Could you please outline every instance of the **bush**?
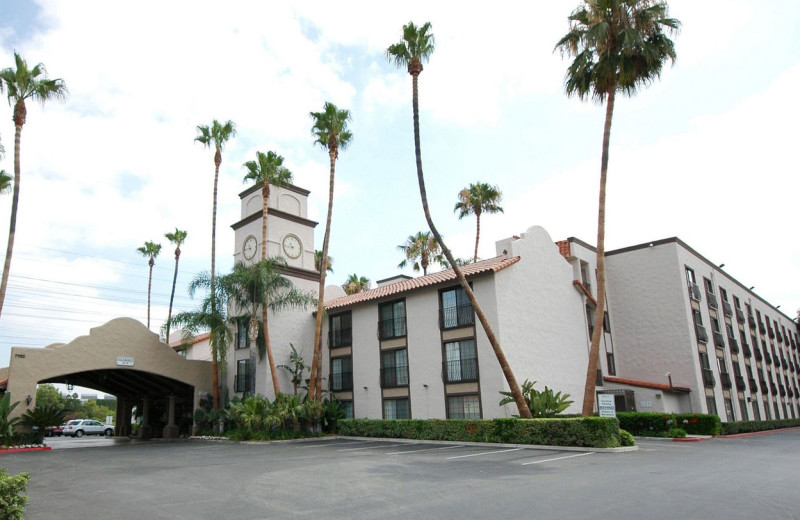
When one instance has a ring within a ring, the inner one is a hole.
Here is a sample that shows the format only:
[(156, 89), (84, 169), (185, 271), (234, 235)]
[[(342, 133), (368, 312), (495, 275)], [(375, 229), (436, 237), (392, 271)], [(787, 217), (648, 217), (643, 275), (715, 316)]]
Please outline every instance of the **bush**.
[(785, 419), (783, 420), (759, 421), (743, 421), (723, 423), (721, 427), (723, 435), (731, 435), (741, 433), (746, 433), (764, 431), (785, 428), (800, 427), (800, 419)]
[(340, 434), (367, 437), (398, 438), (422, 440), (438, 440), (460, 442), (476, 442), (608, 448), (621, 446), (619, 426), (616, 420), (608, 418), (590, 417), (569, 419), (534, 419), (528, 420), (515, 418), (507, 419), (473, 420), (386, 420), (352, 419), (341, 420), (338, 425)]
[(659, 413), (637, 412), (617, 412), (617, 417), (620, 427), (625, 430), (636, 436), (663, 437), (668, 437), (671, 429), (675, 427), (676, 423), (675, 416), (671, 414)]
[(674, 428), (670, 430), (668, 437), (675, 438), (686, 438), (687, 434), (688, 433), (684, 430), (680, 428)]
[(717, 415), (701, 414), (680, 414), (676, 416), (678, 426), (683, 429), (689, 434), (702, 435), (719, 435), (721, 432), (721, 420)]
[(635, 446), (635, 440), (633, 436), (627, 431), (621, 428), (619, 432), (620, 440), (620, 446)]
[(25, 506), (29, 498), (23, 494), (26, 490), (30, 475), (26, 473), (22, 473), (13, 476), (8, 474), (8, 471), (4, 468), (0, 468), (0, 520), (23, 520)]

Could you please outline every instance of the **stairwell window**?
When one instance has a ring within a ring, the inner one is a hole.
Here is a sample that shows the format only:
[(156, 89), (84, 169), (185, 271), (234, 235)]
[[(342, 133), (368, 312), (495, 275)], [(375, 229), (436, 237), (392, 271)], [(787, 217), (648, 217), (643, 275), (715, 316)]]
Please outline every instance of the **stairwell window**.
[(440, 324), (443, 329), (449, 329), (474, 325), (474, 313), (473, 308), (462, 287), (455, 287), (457, 288), (448, 289), (441, 292), (441, 309)]
[(454, 382), (473, 381), (478, 380), (478, 369), (475, 343), (474, 339), (467, 339), (445, 343), (445, 354), (444, 373), (446, 382), (450, 383)]
[(379, 339), (388, 339), (406, 336), (406, 322), (405, 301), (402, 300), (379, 305)]

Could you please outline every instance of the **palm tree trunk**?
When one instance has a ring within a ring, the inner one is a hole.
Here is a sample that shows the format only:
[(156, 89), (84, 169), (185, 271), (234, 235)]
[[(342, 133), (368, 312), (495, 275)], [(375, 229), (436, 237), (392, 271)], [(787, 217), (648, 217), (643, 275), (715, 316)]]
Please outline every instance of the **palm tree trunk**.
[(147, 328), (150, 329), (150, 317), (151, 297), (152, 275), (154, 264), (154, 260), (151, 256), (149, 263), (149, 273), (148, 288), (147, 311)]
[(478, 260), (478, 248), (480, 233), (480, 212), (476, 212), (476, 220), (477, 224), (476, 231), (476, 237), (474, 257), (473, 262), (477, 262)]
[(597, 272), (597, 305), (593, 325), (593, 330), (590, 347), (582, 412), (583, 416), (590, 416), (594, 413), (597, 373), (599, 358), (599, 347), (603, 332), (605, 304), (606, 299), (605, 290), (606, 281), (604, 245), (605, 233), (605, 205), (610, 136), (616, 89), (613, 85), (608, 96), (603, 138), (601, 162), (601, 170), (599, 194), (597, 248), (596, 266)]
[(172, 311), (178, 271), (180, 253), (180, 249), (178, 245), (175, 252), (175, 265), (172, 288), (169, 307), (168, 314), (168, 318), (166, 326), (166, 343), (169, 344), (169, 340), (171, 324), (171, 315)]
[[(219, 169), (221, 162), (221, 153), (218, 148), (215, 153), (215, 173), (213, 189), (212, 233), (211, 256), (211, 275), (210, 279), (211, 303), (211, 307), (212, 313), (216, 313), (215, 275), (215, 245), (216, 223)], [(214, 408), (219, 409), (220, 402), (219, 387), (219, 373), (218, 354), (214, 350), (215, 354), (212, 359), (214, 383), (213, 393), (214, 401)]]
[[(280, 388), (277, 371), (274, 359), (269, 336), (268, 319), (268, 308), (267, 293), (264, 296), (264, 303), (262, 306), (262, 318), (265, 346), (271, 376), (273, 385), (273, 390), (276, 397), (280, 394)], [(266, 262), (267, 258), (267, 242), (268, 202), (270, 191), (269, 184), (265, 182), (262, 191), (263, 206), (262, 219), (262, 245), (261, 258), (262, 262)]]
[(428, 204), (422, 167), (420, 143), (418, 97), (418, 73), (412, 73), (413, 100), (413, 117), (416, 163), (419, 187), (425, 218), (430, 228), (457, 277), (476, 313), (497, 358), (518, 409), (521, 418), (533, 418), (520, 388), (489, 322), (467, 281), (449, 249), (445, 245), (440, 234), (433, 224)]
[(18, 215), (18, 206), (20, 186), (20, 149), (22, 124), (15, 124), (15, 143), (14, 176), (14, 182), (8, 239), (3, 271), (0, 286), (0, 313), (1, 315), (6, 293), (14, 244), (17, 213)]
[(314, 354), (310, 374), (310, 378), (308, 395), (317, 400), (321, 399), (321, 379), (322, 371), (321, 366), (322, 320), (324, 312), (324, 291), (326, 275), (326, 271), (328, 253), (334, 191), (335, 164), (336, 156), (336, 149), (329, 147), (330, 168), (329, 199), (321, 263), (317, 310), (315, 322)]

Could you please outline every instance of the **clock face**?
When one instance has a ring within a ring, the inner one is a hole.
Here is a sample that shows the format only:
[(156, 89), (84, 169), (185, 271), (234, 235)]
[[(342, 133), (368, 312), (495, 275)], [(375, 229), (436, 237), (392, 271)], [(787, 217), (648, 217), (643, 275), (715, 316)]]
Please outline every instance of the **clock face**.
[(292, 235), (287, 235), (283, 240), (283, 249), (287, 256), (292, 259), (296, 259), (300, 257), (302, 250), (302, 246), (299, 240), (296, 236)]
[(243, 254), (245, 259), (251, 260), (255, 257), (257, 249), (257, 240), (254, 236), (250, 235), (245, 239), (243, 247)]

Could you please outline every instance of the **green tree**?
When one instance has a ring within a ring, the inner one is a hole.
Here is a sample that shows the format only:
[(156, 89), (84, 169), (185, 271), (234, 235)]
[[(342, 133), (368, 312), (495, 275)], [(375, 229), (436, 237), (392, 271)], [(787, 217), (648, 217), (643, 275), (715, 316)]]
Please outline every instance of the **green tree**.
[(355, 273), (350, 275), (343, 286), (342, 286), (346, 294), (350, 295), (369, 290), (371, 283), (369, 279), (363, 276), (359, 276)]
[(609, 157), (610, 134), (616, 94), (632, 96), (639, 88), (647, 85), (659, 78), (664, 64), (676, 58), (674, 44), (667, 35), (677, 32), (681, 22), (668, 16), (667, 2), (652, 0), (586, 0), (569, 15), (569, 31), (554, 47), (563, 54), (574, 58), (565, 74), (565, 89), (568, 96), (576, 96), (583, 100), (591, 98), (600, 103), (606, 102), (605, 126), (603, 134), (599, 193), (596, 274), (597, 280), (597, 306), (589, 355), (582, 412), (584, 416), (592, 415), (594, 411), (597, 371), (606, 297), (605, 236), (606, 187)]
[(15, 426), (20, 422), (20, 417), (10, 418), (10, 415), (19, 404), (19, 400), (11, 404), (11, 394), (6, 392), (0, 400), (0, 446), (6, 446), (10, 444), (13, 439)]
[(289, 365), (282, 364), (278, 366), (287, 370), (290, 374), (293, 387), (293, 395), (297, 395), (298, 388), (303, 382), (303, 375), (305, 371), (310, 369), (303, 358), (301, 353), (297, 352), (296, 348), (290, 343), (291, 352), (289, 358)]
[(21, 417), (21, 424), (30, 428), (37, 427), (42, 433), (46, 427), (59, 425), (65, 422), (66, 412), (63, 408), (57, 404), (43, 404), (37, 402), (34, 408), (27, 410)]
[(27, 110), (25, 101), (29, 99), (40, 102), (44, 105), (48, 101), (53, 99), (62, 100), (66, 98), (68, 92), (63, 79), (47, 79), (45, 66), (41, 62), (30, 69), (25, 60), (15, 51), (14, 55), (16, 68), (6, 68), (0, 71), (0, 91), (6, 89), (9, 104), (14, 106), (13, 121), (15, 126), (14, 167), (14, 176), (12, 202), (7, 248), (2, 276), (0, 283), (0, 312), (1, 314), (6, 293), (15, 236), (16, 221), (18, 213), (21, 171), (21, 134), (23, 126), (26, 122)]
[(491, 214), (492, 213), (503, 212), (503, 208), (498, 205), (502, 198), (502, 194), (496, 186), (492, 186), (486, 183), (479, 182), (468, 186), (460, 191), (458, 195), (459, 200), (454, 207), (454, 212), (458, 212), (459, 220), (471, 214), (475, 214), (477, 223), (476, 234), (475, 249), (473, 261), (478, 262), (478, 247), (480, 235), (480, 218), (483, 213)]
[(415, 152), (417, 176), (424, 213), (429, 227), (447, 260), (451, 266), (475, 311), (497, 358), (512, 393), (521, 417), (530, 419), (531, 415), (518, 384), (501, 348), (500, 344), (475, 296), (454, 257), (444, 243), (440, 234), (433, 223), (428, 204), (421, 159), (418, 93), (418, 78), (423, 69), (422, 61), (428, 61), (434, 49), (434, 37), (431, 31), (431, 23), (426, 23), (418, 27), (411, 22), (403, 26), (403, 36), (401, 41), (388, 47), (385, 56), (399, 67), (406, 67), (412, 78), (412, 102)]
[[(544, 391), (539, 391), (534, 388), (535, 382), (531, 382), (526, 379), (522, 385), (522, 390), (530, 410), (534, 418), (548, 418), (556, 416), (566, 410), (574, 401), (569, 400), (570, 394), (554, 393), (553, 390), (545, 386)], [(514, 402), (513, 395), (509, 392), (502, 391), (499, 393), (505, 397), (498, 403), (501, 406)]]
[(16, 475), (9, 475), (8, 471), (4, 468), (0, 468), (0, 507), (0, 520), (24, 520), (25, 505), (28, 503), (28, 497), (24, 495), (31, 475), (27, 473), (20, 473)]
[(177, 279), (180, 255), (181, 255), (181, 246), (186, 239), (188, 234), (187, 231), (179, 230), (177, 227), (174, 232), (166, 233), (165, 236), (170, 242), (175, 245), (175, 264), (171, 294), (168, 314), (168, 318), (166, 324), (166, 342), (169, 343), (170, 329), (170, 322), (172, 314), (173, 305)]
[(105, 422), (108, 416), (113, 416), (114, 412), (111, 408), (98, 404), (96, 400), (90, 400), (83, 403), (82, 409), (81, 411), (84, 417), (102, 422)]
[(162, 245), (148, 241), (141, 247), (137, 248), (137, 250), (143, 257), (148, 258), (149, 272), (148, 289), (147, 312), (147, 327), (150, 328), (150, 316), (151, 296), (152, 276), (155, 260), (155, 258), (159, 255)]
[[(267, 239), (270, 186), (281, 187), (292, 182), (292, 173), (283, 164), (284, 158), (271, 150), (265, 154), (257, 150), (256, 160), (244, 163), (247, 173), (244, 178), (245, 182), (249, 180), (262, 187), (262, 199), (263, 203), (262, 222), (261, 261), (267, 260)], [(262, 313), (261, 320), (266, 348), (266, 352), (275, 394), (280, 392), (278, 377), (270, 341), (268, 322), (268, 305), (262, 305)]]
[[(235, 124), (229, 120), (222, 124), (218, 120), (214, 119), (211, 125), (200, 125), (196, 127), (198, 134), (194, 139), (210, 149), (213, 145), (215, 152), (214, 157), (215, 171), (213, 189), (212, 232), (211, 242), (212, 246), (211, 253), (210, 287), (211, 303), (211, 310), (215, 312), (215, 279), (216, 275), (215, 266), (215, 248), (217, 203), (219, 170), (222, 160), (222, 150), (227, 142), (236, 135), (236, 131)], [(214, 372), (218, 372), (218, 368), (215, 364)], [(216, 359), (211, 361), (216, 364)]]
[[(337, 108), (333, 103), (325, 102), (322, 112), (310, 112), (313, 121), (312, 132), (315, 138), (314, 143), (328, 151), (330, 168), (328, 207), (321, 260), (318, 265), (328, 267), (328, 256), (334, 192), (335, 165), (339, 154), (339, 150), (345, 150), (351, 142), (353, 136), (348, 127), (351, 116), (349, 111)], [(315, 325), (314, 353), (312, 361), (309, 390), (308, 394), (311, 399), (321, 400), (321, 379), (322, 375), (321, 364), (321, 342), (322, 320), (324, 313), (324, 289), (327, 270), (320, 269), (320, 277), (318, 295), (318, 302)]]
[(229, 304), (234, 304), (240, 309), (247, 310), (247, 315), (237, 317), (243, 319), (254, 320), (260, 306), (262, 319), (259, 323), (258, 352), (261, 360), (266, 355), (269, 364), (275, 395), (280, 394), (280, 386), (268, 337), (266, 323), (262, 320), (268, 309), (274, 313), (289, 308), (304, 308), (317, 302), (313, 295), (297, 290), (289, 279), (283, 276), (280, 271), (288, 265), (282, 258), (269, 258), (248, 266), (241, 262), (236, 262), (231, 273), (221, 277), (219, 283), (226, 295)]
[(404, 254), (405, 259), (398, 264), (398, 268), (405, 268), (410, 261), (415, 272), (423, 271), (423, 275), (427, 275), (427, 270), (430, 265), (435, 262), (446, 268), (449, 264), (442, 254), (440, 245), (431, 234), (431, 232), (419, 232), (415, 235), (410, 235), (404, 244), (397, 246), (397, 249)]
[(41, 384), (37, 386), (36, 397), (36, 405), (49, 406), (56, 406), (63, 409), (66, 407), (66, 399), (52, 384)]
[[(322, 259), (322, 251), (318, 250), (315, 250), (315, 270), (319, 272), (321, 271)], [(326, 273), (333, 273), (332, 265), (334, 260), (332, 256), (326, 256)]]

